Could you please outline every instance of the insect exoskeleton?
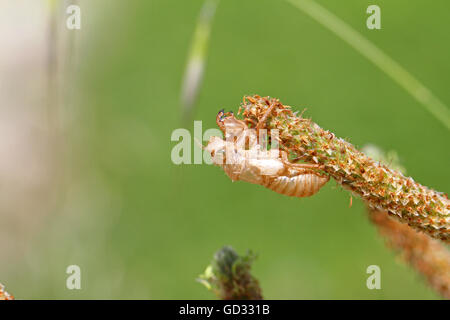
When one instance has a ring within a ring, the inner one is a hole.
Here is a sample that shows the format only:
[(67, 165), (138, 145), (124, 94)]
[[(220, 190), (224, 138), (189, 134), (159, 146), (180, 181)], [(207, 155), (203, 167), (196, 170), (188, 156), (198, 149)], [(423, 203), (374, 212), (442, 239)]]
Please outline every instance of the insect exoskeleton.
[(254, 144), (251, 148), (247, 150), (241, 147), (238, 142), (232, 142), (226, 141), (218, 137), (210, 137), (209, 144), (205, 148), (211, 155), (213, 164), (222, 167), (225, 172), (233, 182), (240, 180), (256, 184), (264, 184), (267, 177), (279, 177), (286, 170), (283, 162), (279, 160), (277, 156), (268, 152), (261, 156), (262, 153), (257, 144)]
[(211, 155), (213, 163), (223, 168), (224, 172), (229, 176), (232, 181), (237, 181), (239, 180), (261, 185), (278, 193), (290, 196), (299, 197), (306, 197), (311, 196), (318, 192), (321, 187), (328, 182), (329, 177), (321, 174), (317, 170), (321, 166), (313, 164), (295, 164), (288, 161), (286, 152), (275, 150), (267, 151), (259, 145), (254, 130), (248, 129), (244, 122), (236, 119), (232, 114), (225, 117), (222, 111), (217, 115), (217, 123), (224, 133), (226, 140), (216, 137), (212, 137), (205, 148)]
[(266, 180), (264, 186), (278, 193), (290, 196), (297, 197), (308, 197), (313, 195), (319, 191), (321, 187), (325, 185), (328, 182), (329, 178), (328, 176), (322, 176), (314, 172), (308, 173), (299, 173), (293, 176), (282, 176)]

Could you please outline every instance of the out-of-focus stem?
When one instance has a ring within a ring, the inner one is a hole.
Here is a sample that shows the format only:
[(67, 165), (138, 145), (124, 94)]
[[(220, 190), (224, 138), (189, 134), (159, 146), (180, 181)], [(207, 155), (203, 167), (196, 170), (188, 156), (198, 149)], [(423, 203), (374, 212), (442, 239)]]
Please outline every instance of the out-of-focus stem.
[(59, 108), (58, 104), (59, 96), (58, 73), (58, 64), (59, 60), (58, 53), (58, 16), (59, 6), (56, 0), (48, 0), (49, 10), (48, 24), (47, 47), (47, 109), (48, 125), (50, 130), (54, 131), (58, 129)]
[(369, 208), (369, 215), (370, 219), (377, 227), (380, 234), (385, 237), (387, 244), (394, 249), (399, 252), (403, 259), (407, 262), (420, 273), (422, 274), (432, 288), (445, 298), (450, 300), (450, 254), (445, 245), (431, 238), (425, 234), (418, 232), (404, 224), (389, 217), (387, 212)]
[(450, 243), (450, 202), (446, 194), (428, 188), (416, 182), (411, 178), (376, 161), (359, 151), (351, 144), (328, 131), (324, 130), (312, 121), (294, 113), (289, 106), (285, 106), (276, 99), (267, 97), (254, 96), (246, 98), (242, 106), (244, 110), (243, 115), (249, 126), (253, 126), (261, 120), (264, 128), (271, 130), (278, 130), (280, 147), (289, 152), (291, 158), (299, 159), (311, 163), (322, 164), (324, 173), (332, 177), (345, 188), (362, 198), (371, 208), (387, 212), (401, 221), (436, 238)]
[(220, 0), (205, 0), (198, 18), (193, 38), (191, 42), (191, 48), (189, 54), (185, 73), (183, 79), (181, 95), (181, 102), (184, 121), (190, 120), (197, 97), (200, 91), (203, 79), (203, 74), (205, 69), (211, 32), (212, 28), (212, 24), (219, 1)]

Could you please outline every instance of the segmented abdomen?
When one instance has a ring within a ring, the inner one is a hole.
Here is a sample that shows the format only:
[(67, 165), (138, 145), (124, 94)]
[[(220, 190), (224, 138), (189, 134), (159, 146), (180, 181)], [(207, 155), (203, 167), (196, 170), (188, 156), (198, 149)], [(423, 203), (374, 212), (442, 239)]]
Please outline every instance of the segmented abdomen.
[(299, 197), (306, 197), (311, 196), (318, 192), (321, 187), (328, 182), (329, 178), (327, 177), (322, 177), (315, 174), (305, 173), (307, 174), (302, 174), (292, 177), (282, 176), (272, 179), (268, 179), (264, 184), (264, 186), (278, 193), (290, 196)]

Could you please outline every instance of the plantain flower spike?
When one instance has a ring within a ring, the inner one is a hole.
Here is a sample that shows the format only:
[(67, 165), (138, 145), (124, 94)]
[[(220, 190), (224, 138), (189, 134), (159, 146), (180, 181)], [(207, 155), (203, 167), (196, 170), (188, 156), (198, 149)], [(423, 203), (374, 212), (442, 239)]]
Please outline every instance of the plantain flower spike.
[(200, 275), (198, 281), (205, 285), (208, 289), (213, 291), (220, 299), (227, 300), (259, 300), (263, 298), (258, 280), (253, 277), (250, 272), (252, 263), (256, 257), (250, 250), (243, 258), (239, 256), (231, 246), (225, 246), (214, 255), (212, 263), (206, 269), (204, 274)]
[(422, 185), (398, 171), (372, 159), (348, 142), (323, 129), (311, 120), (295, 114), (290, 107), (282, 104), (278, 99), (256, 95), (244, 98), (241, 108), (244, 119), (249, 126), (263, 128), (270, 130), (278, 129), (280, 148), (286, 151), (293, 158), (309, 163), (322, 165), (324, 173), (335, 179), (337, 183), (361, 198), (374, 210), (386, 211), (391, 216), (406, 224), (435, 238), (450, 243), (450, 202), (447, 195)]

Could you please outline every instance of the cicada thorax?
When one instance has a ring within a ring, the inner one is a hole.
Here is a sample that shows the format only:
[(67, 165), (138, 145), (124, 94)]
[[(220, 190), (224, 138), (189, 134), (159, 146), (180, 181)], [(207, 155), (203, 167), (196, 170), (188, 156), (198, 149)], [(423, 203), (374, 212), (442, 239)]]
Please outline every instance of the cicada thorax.
[(234, 181), (239, 180), (255, 184), (263, 185), (267, 177), (273, 177), (280, 176), (281, 173), (285, 171), (283, 163), (278, 159), (268, 156), (258, 157), (258, 150), (249, 150), (235, 149), (232, 158), (228, 157), (226, 162), (223, 166), (225, 173)]
[(308, 197), (313, 195), (319, 191), (321, 187), (325, 185), (329, 180), (329, 176), (323, 176), (317, 173), (310, 172), (306, 172), (291, 176), (267, 177), (264, 182), (264, 186), (280, 194), (295, 197)]

